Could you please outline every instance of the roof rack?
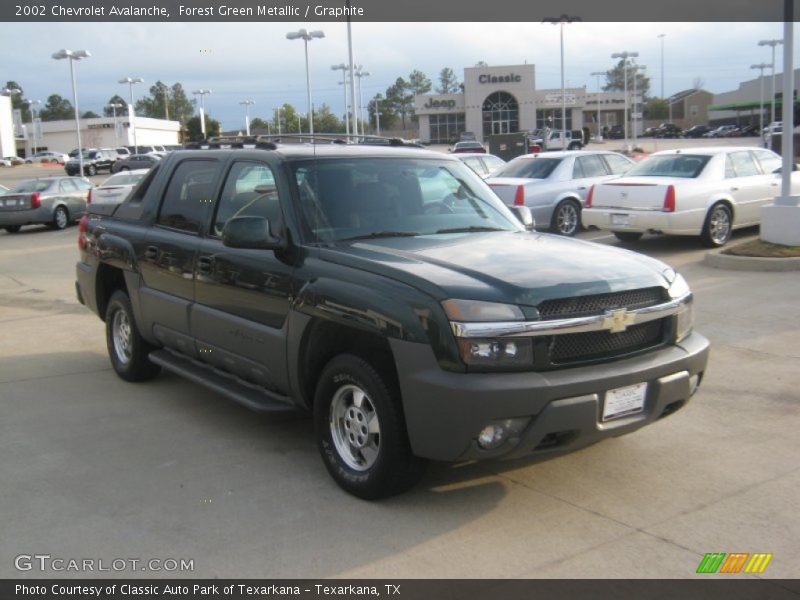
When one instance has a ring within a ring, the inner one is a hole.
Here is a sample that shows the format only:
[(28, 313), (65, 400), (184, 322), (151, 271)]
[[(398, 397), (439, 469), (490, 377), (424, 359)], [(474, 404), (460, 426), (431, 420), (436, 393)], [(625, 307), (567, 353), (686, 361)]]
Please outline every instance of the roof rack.
[(415, 147), (421, 148), (421, 144), (396, 137), (391, 137), (330, 133), (316, 133), (314, 134), (272, 134), (249, 136), (234, 135), (230, 136), (217, 136), (196, 142), (186, 144), (186, 149), (214, 149), (237, 148), (253, 148), (275, 150), (279, 144), (338, 144), (345, 145), (349, 144)]

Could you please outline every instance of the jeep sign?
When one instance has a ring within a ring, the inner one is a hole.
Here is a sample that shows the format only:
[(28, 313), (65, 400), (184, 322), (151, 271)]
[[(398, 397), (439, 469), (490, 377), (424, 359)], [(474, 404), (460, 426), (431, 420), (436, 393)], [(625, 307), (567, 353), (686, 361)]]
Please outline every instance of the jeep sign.
[(422, 106), (425, 108), (445, 108), (450, 109), (455, 108), (456, 104), (456, 100), (437, 100), (430, 98), (427, 103)]

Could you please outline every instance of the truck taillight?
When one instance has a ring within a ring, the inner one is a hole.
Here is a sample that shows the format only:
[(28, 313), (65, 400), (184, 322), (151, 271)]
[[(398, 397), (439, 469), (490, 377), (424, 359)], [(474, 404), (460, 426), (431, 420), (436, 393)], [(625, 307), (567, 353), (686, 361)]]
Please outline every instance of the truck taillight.
[(41, 205), (40, 197), (40, 193), (39, 192), (35, 192), (31, 194), (31, 208), (36, 209), (34, 208), (39, 208)]
[(519, 185), (516, 190), (514, 201), (514, 206), (524, 206), (524, 185)]
[(80, 249), (85, 249), (87, 244), (86, 235), (88, 225), (89, 215), (85, 213), (79, 221), (79, 230), (78, 245)]
[(674, 212), (676, 207), (676, 200), (675, 189), (673, 185), (669, 185), (666, 191), (662, 211), (665, 212)]
[(589, 189), (586, 197), (585, 204), (585, 208), (589, 208), (592, 206), (593, 196), (594, 191), (595, 187), (593, 184)]

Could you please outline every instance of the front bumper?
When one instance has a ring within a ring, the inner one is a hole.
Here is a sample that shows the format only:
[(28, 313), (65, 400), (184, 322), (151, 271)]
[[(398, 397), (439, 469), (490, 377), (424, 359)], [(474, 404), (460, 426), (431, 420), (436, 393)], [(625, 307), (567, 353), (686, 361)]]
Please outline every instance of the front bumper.
[(654, 210), (638, 210), (606, 208), (590, 208), (582, 210), (582, 222), (585, 228), (592, 226), (604, 230), (637, 233), (643, 233), (651, 231), (672, 235), (700, 235), (705, 213), (701, 210), (695, 211), (682, 211), (671, 213)]
[[(398, 372), (409, 439), (415, 455), (436, 460), (455, 461), (489, 458), (508, 458), (569, 452), (608, 437), (613, 437), (634, 431), (682, 407), (693, 393), (689, 379), (696, 375), (701, 379), (708, 361), (709, 343), (701, 334), (693, 333), (678, 345), (672, 345), (633, 357), (600, 364), (543, 372), (497, 373), (454, 373), (441, 370), (428, 345), (392, 340), (392, 347)], [(608, 422), (600, 422), (606, 391), (642, 382), (648, 383), (643, 412)], [(476, 442), (479, 431), (493, 420), (528, 417), (530, 421), (515, 443), (507, 442), (499, 448), (489, 451), (480, 448)]]

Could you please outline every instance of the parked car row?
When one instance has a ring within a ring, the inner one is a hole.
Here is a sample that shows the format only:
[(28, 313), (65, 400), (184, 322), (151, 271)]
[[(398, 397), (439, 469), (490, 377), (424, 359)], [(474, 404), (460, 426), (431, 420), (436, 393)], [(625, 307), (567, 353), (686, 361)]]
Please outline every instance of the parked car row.
[[(662, 123), (661, 126), (646, 128), (641, 137), (670, 138), (700, 138), (743, 137), (759, 135), (759, 128), (755, 125), (744, 125), (740, 126), (732, 124), (723, 125), (713, 128), (707, 125), (696, 125), (684, 130), (672, 123)], [(614, 136), (609, 136), (612, 140)]]

